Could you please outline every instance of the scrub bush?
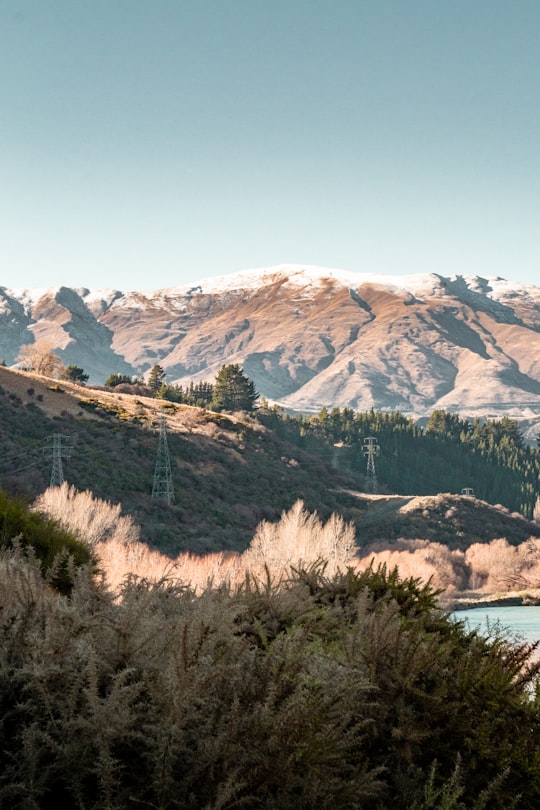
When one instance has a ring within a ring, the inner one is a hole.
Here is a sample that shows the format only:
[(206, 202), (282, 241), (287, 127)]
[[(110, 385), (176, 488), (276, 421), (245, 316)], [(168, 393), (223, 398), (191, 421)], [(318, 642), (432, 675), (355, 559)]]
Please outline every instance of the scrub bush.
[(399, 810), (536, 808), (540, 802), (539, 760), (540, 738), (539, 708), (532, 695), (539, 666), (532, 661), (532, 645), (515, 645), (499, 636), (485, 639), (450, 618), (436, 606), (436, 592), (414, 579), (403, 580), (383, 567), (326, 575), (322, 563), (301, 569), (280, 580), (247, 578), (240, 588), (208, 588), (199, 594), (179, 582), (127, 578), (119, 596), (108, 591), (87, 566), (76, 569), (71, 595), (58, 595), (46, 584), (37, 561), (16, 548), (3, 552), (0, 565), (0, 807), (12, 810), (48, 810), (59, 806), (84, 810), (154, 807), (164, 810), (197, 808), (334, 809)]

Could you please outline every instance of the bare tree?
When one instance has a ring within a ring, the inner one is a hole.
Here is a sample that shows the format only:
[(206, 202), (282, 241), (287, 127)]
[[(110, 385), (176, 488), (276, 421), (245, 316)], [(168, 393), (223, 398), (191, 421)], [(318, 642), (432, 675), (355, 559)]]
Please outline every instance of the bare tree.
[(532, 538), (515, 546), (508, 543), (505, 538), (499, 538), (487, 543), (476, 543), (469, 546), (465, 553), (466, 560), (471, 570), (471, 586), (476, 589), (482, 589), (489, 592), (537, 587), (540, 580), (540, 541), (536, 538)]
[(188, 406), (183, 406), (180, 414), (180, 418), (182, 425), (188, 433), (192, 433), (195, 428), (203, 426), (206, 424), (206, 417), (200, 408)]
[(346, 522), (339, 516), (333, 514), (324, 525), (318, 516), (307, 511), (302, 501), (298, 500), (288, 512), (283, 512), (280, 521), (274, 524), (264, 521), (259, 524), (250, 546), (244, 556), (246, 566), (261, 567), (265, 565), (274, 570), (282, 570), (300, 565), (308, 565), (320, 559), (327, 562), (327, 570), (329, 574), (333, 572), (339, 567), (345, 567), (352, 561), (356, 550), (354, 525)]
[(91, 545), (113, 539), (125, 546), (139, 540), (139, 529), (130, 516), (121, 515), (121, 504), (114, 505), (108, 502), (94, 497), (91, 491), (78, 492), (75, 487), (64, 482), (61, 487), (50, 487), (34, 502), (33, 509), (57, 520), (64, 529), (72, 532)]
[(446, 594), (461, 591), (467, 588), (470, 576), (470, 569), (465, 560), (464, 552), (457, 550), (452, 550), (440, 543), (419, 539), (401, 539), (382, 550), (364, 549), (360, 552), (361, 556), (356, 565), (361, 569), (366, 568), (370, 563), (376, 568), (380, 565), (385, 565), (389, 571), (395, 567), (399, 569), (400, 576), (404, 579), (411, 577), (418, 578), (425, 582), (429, 580), (435, 589), (444, 589)]
[(63, 367), (59, 358), (53, 353), (51, 345), (45, 341), (38, 341), (32, 344), (27, 344), (22, 347), (19, 353), (19, 362), (39, 374), (46, 376), (53, 377), (57, 375)]

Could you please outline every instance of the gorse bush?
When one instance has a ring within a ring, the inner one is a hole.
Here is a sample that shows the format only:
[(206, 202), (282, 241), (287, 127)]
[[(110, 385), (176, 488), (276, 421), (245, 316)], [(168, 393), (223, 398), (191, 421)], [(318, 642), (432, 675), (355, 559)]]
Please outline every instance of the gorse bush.
[(496, 636), (488, 641), (449, 619), (436, 605), (436, 593), (415, 579), (401, 580), (396, 571), (371, 567), (360, 573), (348, 570), (327, 577), (322, 564), (300, 569), (279, 581), (248, 577), (239, 588), (208, 588), (198, 595), (182, 583), (128, 578), (117, 597), (85, 567), (75, 570), (71, 596), (58, 595), (49, 587), (36, 560), (16, 548), (4, 551), (0, 563), (0, 807), (12, 810), (161, 808), (263, 808), (267, 810), (326, 808), (403, 809), (488, 807), (501, 810), (515, 805), (526, 810), (540, 806), (540, 725), (537, 703), (529, 697), (539, 666), (531, 662), (532, 645), (513, 645)]

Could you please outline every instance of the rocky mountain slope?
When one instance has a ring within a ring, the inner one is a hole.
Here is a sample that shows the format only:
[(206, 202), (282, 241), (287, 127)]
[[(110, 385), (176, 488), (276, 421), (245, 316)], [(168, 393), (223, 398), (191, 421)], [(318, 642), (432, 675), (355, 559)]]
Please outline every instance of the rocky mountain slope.
[(322, 406), (397, 409), (420, 418), (438, 407), (471, 416), (508, 416), (522, 420), (531, 438), (540, 425), (540, 286), (514, 284), (498, 278), (423, 276), (386, 277), (306, 267), (282, 266), (204, 281), (197, 286), (172, 288), (149, 293), (59, 288), (25, 290), (0, 288), (0, 351), (8, 365), (15, 362), (22, 344), (42, 339), (50, 343), (64, 362), (82, 366), (94, 382), (102, 382), (112, 372), (141, 375), (158, 362), (166, 369), (168, 382), (213, 379), (223, 363), (240, 363), (262, 395), (295, 410), (318, 411)]

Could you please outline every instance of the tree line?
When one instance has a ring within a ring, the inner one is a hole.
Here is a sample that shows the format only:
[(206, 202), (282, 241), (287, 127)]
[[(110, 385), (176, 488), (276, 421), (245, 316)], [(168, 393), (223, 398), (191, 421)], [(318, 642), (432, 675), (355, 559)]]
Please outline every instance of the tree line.
[[(174, 402), (200, 407), (209, 407), (217, 411), (225, 410), (234, 411), (253, 411), (259, 396), (253, 382), (245, 376), (239, 364), (226, 364), (220, 368), (214, 383), (205, 382), (191, 383), (186, 387), (176, 384), (167, 384), (165, 371), (161, 365), (155, 364), (150, 370), (146, 379), (119, 373), (111, 373), (104, 383), (106, 387), (128, 386), (146, 389), (149, 395)], [(64, 366), (49, 344), (44, 340), (23, 346), (19, 354), (19, 364), (27, 370), (48, 376), (85, 384), (89, 378), (82, 367), (72, 364)]]
[(254, 384), (245, 374), (239, 364), (229, 364), (222, 366), (217, 375), (214, 383), (204, 381), (187, 385), (167, 384), (165, 371), (159, 364), (155, 364), (149, 372), (147, 380), (120, 374), (111, 374), (104, 383), (107, 387), (128, 386), (144, 386), (151, 396), (173, 402), (220, 411), (243, 411), (250, 412), (254, 410), (259, 396)]

